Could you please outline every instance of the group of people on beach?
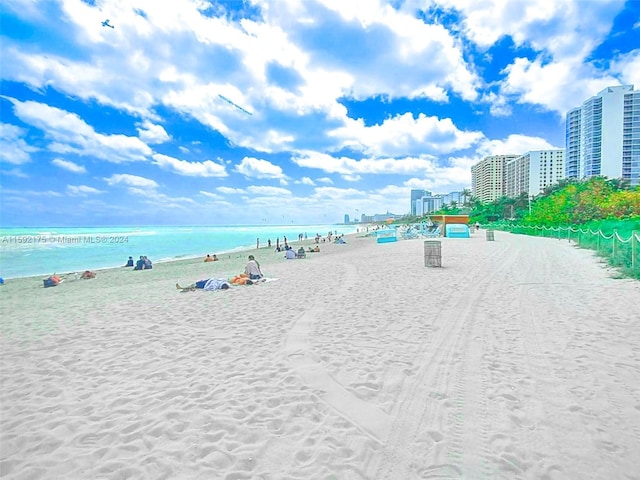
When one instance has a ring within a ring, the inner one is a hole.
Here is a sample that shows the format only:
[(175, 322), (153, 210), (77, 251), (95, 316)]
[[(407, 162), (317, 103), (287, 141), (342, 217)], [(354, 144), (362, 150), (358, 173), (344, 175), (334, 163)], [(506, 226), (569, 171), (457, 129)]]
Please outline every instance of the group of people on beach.
[(249, 285), (266, 280), (261, 270), (260, 265), (253, 255), (249, 255), (248, 260), (244, 272), (230, 279), (218, 278), (212, 278), (199, 280), (188, 286), (184, 287), (176, 283), (176, 288), (183, 292), (194, 291), (198, 289), (207, 290), (227, 290), (233, 285)]
[(85, 270), (81, 275), (75, 272), (62, 276), (55, 273), (43, 280), (43, 285), (45, 289), (50, 287), (57, 286), (66, 280), (72, 280), (83, 279), (83, 280), (96, 278), (96, 273), (90, 270)]
[(152, 269), (153, 265), (150, 259), (146, 256), (140, 256), (138, 260), (134, 263), (133, 257), (130, 255), (124, 267), (134, 267), (133, 270), (145, 270)]

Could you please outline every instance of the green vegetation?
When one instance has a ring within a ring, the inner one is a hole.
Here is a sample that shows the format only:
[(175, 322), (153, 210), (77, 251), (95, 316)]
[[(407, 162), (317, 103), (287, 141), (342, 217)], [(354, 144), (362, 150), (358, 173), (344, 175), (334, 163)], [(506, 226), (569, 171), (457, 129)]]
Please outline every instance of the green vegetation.
[(516, 198), (503, 197), (495, 202), (483, 204), (471, 197), (468, 210), (458, 209), (462, 213), (469, 213), (471, 222), (479, 222), (483, 224), (505, 221), (520, 224), (553, 227), (571, 225), (584, 225), (594, 221), (631, 219), (640, 217), (640, 186), (631, 189), (627, 182), (618, 179), (608, 180), (603, 177), (595, 177), (582, 181), (564, 180), (548, 188), (538, 196), (529, 199), (526, 193)]
[[(469, 214), (469, 223), (479, 223), (489, 228), (505, 230), (517, 233), (564, 238), (574, 241), (581, 247), (592, 249), (627, 276), (640, 279), (640, 185), (632, 189), (626, 181), (618, 179), (609, 180), (604, 177), (595, 177), (580, 181), (567, 179), (549, 187), (538, 196), (531, 198), (525, 193), (516, 198), (503, 197), (493, 203), (482, 204), (467, 191), (462, 205), (451, 205), (435, 213), (442, 214)], [(420, 222), (421, 217), (405, 217), (404, 223)]]
[(631, 189), (626, 182), (617, 179), (609, 180), (603, 177), (596, 177), (581, 181), (566, 180), (549, 188), (537, 197), (530, 199), (525, 195), (515, 199), (503, 198), (489, 205), (475, 204), (470, 213), (470, 222), (479, 222), (496, 229), (502, 229), (517, 233), (565, 238), (576, 242), (580, 247), (592, 249), (627, 276), (640, 279), (640, 186)]

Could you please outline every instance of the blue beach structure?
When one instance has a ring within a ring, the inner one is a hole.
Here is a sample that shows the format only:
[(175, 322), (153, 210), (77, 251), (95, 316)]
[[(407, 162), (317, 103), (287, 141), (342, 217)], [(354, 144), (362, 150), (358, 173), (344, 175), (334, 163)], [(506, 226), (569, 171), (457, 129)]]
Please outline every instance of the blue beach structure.
[(396, 230), (394, 229), (385, 229), (383, 230), (378, 230), (376, 235), (377, 237), (377, 243), (388, 243), (397, 241)]
[(462, 224), (447, 224), (445, 228), (445, 236), (449, 238), (470, 238), (470, 234), (468, 225)]

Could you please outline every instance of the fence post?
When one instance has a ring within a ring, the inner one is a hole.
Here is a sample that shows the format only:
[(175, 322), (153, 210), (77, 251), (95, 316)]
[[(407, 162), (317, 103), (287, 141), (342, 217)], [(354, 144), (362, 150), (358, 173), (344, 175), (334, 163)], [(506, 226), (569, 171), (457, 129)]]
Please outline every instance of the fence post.
[(614, 229), (613, 231), (612, 246), (612, 260), (614, 265), (615, 265), (616, 249), (617, 229)]
[(632, 269), (635, 269), (637, 252), (636, 251), (636, 234), (640, 234), (640, 232), (635, 230), (633, 230), (631, 236), (631, 247)]

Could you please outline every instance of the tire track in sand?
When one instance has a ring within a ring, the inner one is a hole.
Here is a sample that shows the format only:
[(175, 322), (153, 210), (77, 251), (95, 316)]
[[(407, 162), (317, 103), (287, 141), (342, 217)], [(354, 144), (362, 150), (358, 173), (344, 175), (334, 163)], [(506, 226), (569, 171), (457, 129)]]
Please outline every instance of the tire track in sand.
[[(344, 386), (331, 376), (324, 366), (313, 358), (312, 349), (309, 338), (313, 323), (317, 319), (322, 318), (325, 308), (318, 302), (302, 314), (291, 328), (286, 338), (283, 352), (296, 372), (307, 386), (315, 390), (318, 397), (330, 407), (365, 432), (369, 437), (382, 444), (386, 443), (391, 427), (391, 417), (376, 406), (361, 399), (344, 388)], [(349, 287), (354, 287), (358, 279), (356, 267), (352, 264), (346, 263), (340, 265), (347, 270), (337, 277), (341, 279), (341, 286), (337, 291), (348, 291)]]
[[(379, 462), (377, 471), (368, 477), (387, 480), (419, 478), (464, 478), (465, 470), (471, 462), (479, 467), (475, 474), (485, 475), (487, 468), (481, 451), (465, 437), (462, 428), (466, 415), (473, 414), (473, 420), (486, 424), (486, 405), (473, 406), (465, 402), (465, 396), (461, 389), (461, 379), (476, 376), (480, 381), (471, 389), (471, 393), (480, 392), (487, 386), (480, 360), (482, 351), (474, 349), (470, 355), (467, 348), (477, 335), (483, 336), (484, 323), (477, 309), (478, 304), (496, 288), (491, 280), (511, 268), (519, 252), (511, 247), (507, 252), (492, 245), (486, 248), (484, 262), (492, 264), (492, 268), (477, 269), (484, 276), (474, 283), (478, 288), (461, 293), (459, 300), (444, 308), (439, 315), (438, 330), (421, 344), (417, 354), (430, 357), (431, 361), (425, 362), (408, 387), (402, 393), (392, 414), (393, 422), (389, 438)], [(429, 437), (432, 447), (430, 460), (424, 458), (425, 435)], [(493, 272), (489, 277), (485, 272)]]

